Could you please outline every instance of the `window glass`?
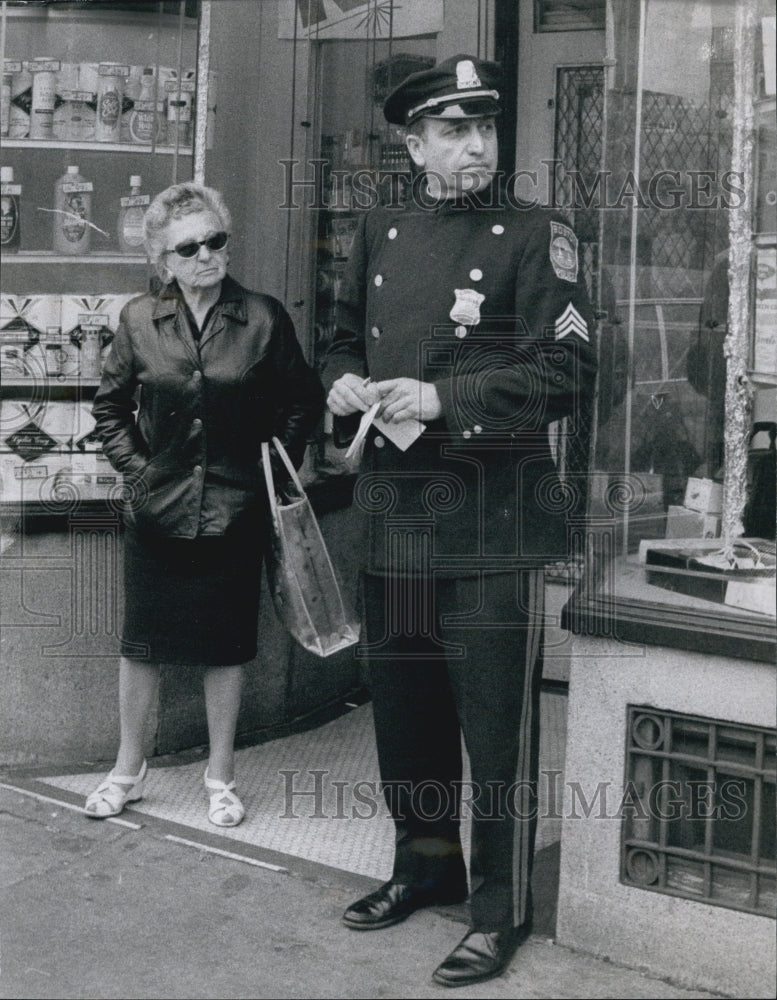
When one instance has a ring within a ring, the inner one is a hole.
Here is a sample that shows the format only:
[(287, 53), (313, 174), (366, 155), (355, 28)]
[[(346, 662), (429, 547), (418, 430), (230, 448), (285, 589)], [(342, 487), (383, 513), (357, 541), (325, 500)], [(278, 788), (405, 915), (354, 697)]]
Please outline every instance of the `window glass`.
[[(672, 592), (694, 602), (724, 604), (728, 591), (713, 560), (725, 558), (721, 530), (724, 506), (730, 212), (751, 199), (750, 178), (731, 169), (734, 138), (735, 2), (726, 0), (652, 0), (645, 4), (612, 4), (615, 63), (607, 76), (604, 167), (598, 194), (602, 210), (598, 309), (602, 318), (600, 378), (588, 510), (610, 533), (609, 541), (621, 560), (620, 593), (664, 602)], [(749, 521), (745, 510), (745, 534), (765, 540), (756, 557), (748, 547), (735, 546), (735, 562), (774, 583), (774, 502), (770, 517)], [(646, 575), (642, 562), (653, 563)]]

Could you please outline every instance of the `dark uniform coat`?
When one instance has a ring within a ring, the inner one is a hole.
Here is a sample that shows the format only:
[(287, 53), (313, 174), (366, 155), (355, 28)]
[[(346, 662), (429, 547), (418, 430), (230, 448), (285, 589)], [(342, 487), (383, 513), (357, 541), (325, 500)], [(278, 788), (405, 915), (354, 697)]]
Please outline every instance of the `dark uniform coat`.
[[(348, 371), (379, 381), (403, 376), (435, 384), (443, 412), (405, 452), (373, 430), (366, 444), (364, 473), (355, 491), (357, 507), (372, 513), (368, 570), (395, 573), (434, 571), (436, 577), (506, 571), (553, 560), (567, 553), (566, 515), (568, 496), (560, 487), (548, 441), (548, 424), (570, 416), (572, 434), (582, 400), (593, 395), (595, 364), (592, 316), (578, 258), (576, 237), (562, 216), (547, 209), (518, 205), (497, 188), (456, 201), (377, 208), (361, 217), (340, 294), (337, 327), (323, 375), (327, 387)], [(423, 524), (432, 541), (427, 545), (392, 545), (390, 526)], [(336, 419), (336, 431), (353, 430), (353, 418)]]
[[(366, 633), (378, 753), (383, 786), (399, 790), (388, 804), (397, 830), (393, 878), (400, 883), (453, 889), (466, 887), (457, 805), (462, 776), (461, 732), (469, 754), (473, 795), (481, 808), (492, 789), (494, 810), (473, 816), (470, 908), (474, 928), (485, 931), (531, 924), (531, 868), (536, 820), (540, 682), (542, 674), (543, 564), (566, 553), (568, 492), (559, 481), (549, 444), (548, 424), (568, 416), (573, 434), (582, 402), (593, 393), (595, 359), (592, 318), (578, 258), (576, 237), (561, 215), (539, 208), (509, 204), (503, 192), (491, 187), (480, 195), (424, 207), (418, 197), (402, 209), (378, 207), (361, 218), (341, 290), (337, 326), (322, 377), (328, 386), (348, 371), (376, 381), (404, 377), (435, 384), (443, 411), (404, 452), (386, 438), (391, 425), (369, 432), (355, 506), (369, 514), (368, 573), (364, 582)], [(509, 790), (525, 788), (528, 807), (516, 823)], [(338, 434), (359, 423), (358, 414), (335, 422)], [(428, 789), (440, 790), (447, 807), (425, 798)]]

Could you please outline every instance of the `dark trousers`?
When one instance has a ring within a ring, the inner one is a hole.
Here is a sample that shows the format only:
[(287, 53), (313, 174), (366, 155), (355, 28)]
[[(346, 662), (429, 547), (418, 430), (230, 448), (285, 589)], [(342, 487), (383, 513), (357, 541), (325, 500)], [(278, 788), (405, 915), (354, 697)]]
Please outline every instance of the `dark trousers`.
[[(543, 570), (534, 569), (475, 578), (428, 580), (365, 576), (366, 639), (378, 754), (384, 794), (396, 828), (394, 879), (416, 885), (464, 886), (465, 872), (460, 836), (460, 818), (472, 815), (472, 847), (470, 866), (472, 924), (476, 930), (490, 931), (531, 921), (531, 875), (536, 825), (544, 592)], [(462, 733), (470, 763), (471, 783), (462, 786)]]

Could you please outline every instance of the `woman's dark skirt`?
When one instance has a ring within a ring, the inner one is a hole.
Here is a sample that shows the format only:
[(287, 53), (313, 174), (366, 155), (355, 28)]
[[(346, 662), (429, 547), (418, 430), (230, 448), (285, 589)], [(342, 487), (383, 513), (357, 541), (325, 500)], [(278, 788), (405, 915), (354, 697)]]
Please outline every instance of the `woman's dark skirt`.
[(228, 666), (248, 662), (256, 656), (259, 597), (263, 545), (256, 525), (235, 527), (223, 536), (203, 536), (193, 539), (154, 537), (127, 528), (124, 535), (124, 572), (125, 608), (121, 654), (131, 659), (187, 665)]

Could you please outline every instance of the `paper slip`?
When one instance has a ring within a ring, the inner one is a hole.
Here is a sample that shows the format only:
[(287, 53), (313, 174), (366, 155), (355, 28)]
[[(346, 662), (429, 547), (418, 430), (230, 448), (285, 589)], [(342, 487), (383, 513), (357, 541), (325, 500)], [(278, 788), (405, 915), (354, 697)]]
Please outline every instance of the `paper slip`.
[(351, 457), (361, 445), (371, 425), (375, 419), (376, 415), (381, 403), (379, 400), (368, 410), (362, 416), (359, 427), (355, 436), (345, 454), (346, 459)]
[(406, 419), (396, 423), (386, 423), (380, 418), (374, 418), (374, 427), (391, 440), (396, 447), (404, 451), (413, 444), (426, 428), (425, 424), (412, 418)]
[(345, 459), (353, 456), (361, 445), (370, 427), (374, 423), (376, 430), (391, 440), (394, 445), (403, 452), (413, 444), (426, 428), (425, 424), (414, 419), (407, 419), (397, 423), (384, 421), (376, 416), (380, 405), (380, 401), (363, 414), (358, 430), (351, 444), (345, 454)]

